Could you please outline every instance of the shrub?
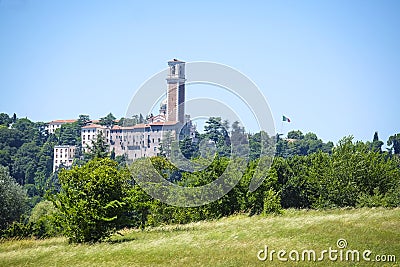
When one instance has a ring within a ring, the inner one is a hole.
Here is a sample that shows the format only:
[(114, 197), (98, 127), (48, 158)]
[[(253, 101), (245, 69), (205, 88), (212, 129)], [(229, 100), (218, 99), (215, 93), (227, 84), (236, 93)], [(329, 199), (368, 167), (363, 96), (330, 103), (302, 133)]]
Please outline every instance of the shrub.
[(34, 237), (43, 238), (56, 236), (61, 233), (61, 228), (57, 220), (57, 210), (52, 202), (48, 201), (42, 201), (36, 205), (33, 209), (29, 218), (29, 221), (32, 225), (32, 229)]
[(0, 229), (4, 229), (6, 228), (15, 221), (17, 221), (20, 219), (21, 215), (25, 213), (27, 209), (27, 195), (25, 190), (10, 176), (7, 168), (0, 165)]
[(117, 230), (127, 225), (129, 221), (127, 214), (129, 214), (129, 207), (127, 199), (129, 186), (128, 181), (129, 177), (129, 173), (124, 170), (118, 170), (116, 162), (106, 158), (102, 159), (95, 158), (81, 167), (75, 167), (70, 170), (62, 170), (59, 175), (59, 179), (61, 186), (61, 191), (52, 200), (60, 212), (60, 217), (61, 224), (64, 230), (64, 234), (68, 237), (70, 242), (78, 243), (89, 242), (96, 242), (104, 240)]

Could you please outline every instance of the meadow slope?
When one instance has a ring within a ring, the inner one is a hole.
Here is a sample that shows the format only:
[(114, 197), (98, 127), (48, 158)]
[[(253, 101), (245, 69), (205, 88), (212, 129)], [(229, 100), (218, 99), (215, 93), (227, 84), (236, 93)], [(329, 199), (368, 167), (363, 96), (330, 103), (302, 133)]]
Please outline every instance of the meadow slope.
[[(255, 216), (237, 215), (213, 221), (201, 222), (184, 225), (170, 225), (148, 229), (144, 231), (134, 230), (123, 230), (124, 236), (114, 236), (112, 241), (91, 245), (70, 245), (65, 238), (54, 238), (42, 240), (29, 239), (25, 240), (1, 241), (0, 246), (0, 266), (165, 266), (324, 266), (400, 266), (400, 209), (385, 209), (381, 208), (371, 209), (356, 209), (328, 210), (326, 211), (286, 210), (283, 215)], [(396, 262), (365, 262), (361, 258), (359, 262), (330, 261), (326, 253), (322, 261), (315, 261), (281, 262), (274, 253), (274, 260), (259, 261), (256, 254), (267, 245), (269, 249), (292, 251), (315, 250), (319, 258), (321, 250), (338, 249), (336, 242), (341, 238), (347, 240), (347, 246), (344, 250), (373, 251), (369, 257), (374, 260), (376, 255), (396, 255)]]

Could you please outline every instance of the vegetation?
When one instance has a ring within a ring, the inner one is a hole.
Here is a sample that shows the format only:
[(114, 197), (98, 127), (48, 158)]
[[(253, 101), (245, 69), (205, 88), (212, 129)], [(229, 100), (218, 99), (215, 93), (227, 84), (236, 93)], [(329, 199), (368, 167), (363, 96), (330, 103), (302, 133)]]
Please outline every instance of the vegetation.
[(0, 166), (0, 230), (6, 229), (12, 222), (17, 221), (26, 210), (27, 208), (27, 195), (25, 190), (10, 176), (6, 167)]
[(116, 168), (117, 164), (113, 160), (96, 158), (81, 167), (74, 167), (69, 171), (63, 170), (59, 175), (59, 179), (61, 186), (61, 191), (53, 199), (53, 203), (58, 210), (61, 223), (65, 234), (71, 242), (96, 242), (105, 239), (116, 230), (128, 225), (129, 202), (127, 202), (128, 194), (128, 176), (126, 172), (120, 171)]
[[(216, 180), (224, 173), (230, 178), (240, 178), (235, 187), (218, 200), (200, 207), (180, 207), (170, 206), (150, 197), (135, 181), (140, 172), (135, 171), (129, 172), (124, 164), (126, 159), (110, 151), (100, 135), (88, 153), (82, 153), (80, 146), (80, 128), (90, 122), (88, 115), (80, 115), (76, 122), (64, 125), (53, 134), (46, 133), (43, 123), (37, 123), (0, 113), (0, 164), (6, 167), (0, 167), (0, 202), (3, 200), (0, 235), (4, 237), (49, 237), (63, 234), (72, 242), (93, 242), (106, 240), (112, 233), (126, 226), (144, 229), (167, 224), (183, 224), (205, 220), (213, 220), (239, 213), (252, 215), (273, 213), (280, 214), (286, 209), (321, 209), (351, 207), (400, 207), (400, 159), (397, 147), (399, 134), (392, 135), (388, 141), (389, 151), (382, 151), (383, 143), (376, 132), (371, 142), (355, 142), (352, 137), (344, 137), (335, 147), (332, 142), (325, 143), (313, 133), (304, 134), (300, 131), (289, 132), (286, 139), (279, 136), (269, 136), (264, 132), (249, 134), (236, 121), (231, 125), (226, 121), (214, 117), (207, 120), (204, 134), (197, 134), (195, 139), (187, 137), (176, 143), (172, 137), (164, 139), (161, 149), (161, 156), (151, 158), (152, 165), (160, 175), (169, 181), (181, 186), (196, 188)], [(52, 174), (53, 147), (58, 144), (74, 144), (78, 146), (74, 167), (69, 170), (62, 169)], [(177, 146), (182, 151), (183, 157), (190, 160), (196, 167), (191, 171), (176, 167), (167, 158), (172, 157)], [(111, 113), (100, 120), (102, 124), (112, 126), (116, 119)], [(130, 119), (120, 119), (132, 124), (142, 122), (144, 116), (137, 116)], [(258, 189), (251, 192), (249, 189), (255, 180), (260, 182)], [(139, 160), (133, 165), (138, 170), (143, 170), (143, 161)], [(177, 194), (171, 198), (178, 199), (184, 196)], [(148, 169), (144, 169), (146, 175), (151, 174)]]

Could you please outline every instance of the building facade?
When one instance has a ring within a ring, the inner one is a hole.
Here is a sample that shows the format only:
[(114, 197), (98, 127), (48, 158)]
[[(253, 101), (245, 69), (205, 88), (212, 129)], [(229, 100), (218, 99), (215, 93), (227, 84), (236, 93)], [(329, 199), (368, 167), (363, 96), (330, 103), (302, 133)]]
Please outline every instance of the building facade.
[(88, 152), (89, 149), (98, 137), (98, 136), (102, 136), (103, 137), (105, 142), (109, 144), (109, 141), (111, 129), (105, 126), (100, 125), (96, 124), (90, 124), (81, 128), (81, 143), (83, 151), (84, 152)]
[(65, 167), (71, 167), (74, 159), (76, 147), (75, 146), (67, 145), (59, 145), (54, 147), (53, 168), (53, 172), (55, 172), (61, 165)]
[[(125, 155), (128, 159), (133, 160), (143, 157), (150, 157), (160, 155), (160, 146), (165, 138), (169, 140), (176, 140), (182, 129), (193, 129), (189, 115), (185, 115), (185, 62), (175, 59), (168, 62), (169, 70), (168, 74), (166, 78), (167, 84), (167, 96), (160, 106), (159, 114), (148, 118), (146, 123), (127, 127), (114, 125), (112, 128), (103, 126), (96, 124), (92, 124), (82, 127), (81, 132), (81, 139), (83, 151), (87, 152), (89, 148), (101, 132), (105, 142), (109, 145), (109, 150), (114, 152), (116, 156), (121, 155)], [(194, 130), (189, 130), (190, 134), (194, 136)]]
[(48, 122), (45, 127), (45, 130), (50, 134), (54, 134), (57, 129), (61, 128), (62, 125), (68, 123), (73, 123), (77, 121), (75, 120), (53, 120), (55, 121)]

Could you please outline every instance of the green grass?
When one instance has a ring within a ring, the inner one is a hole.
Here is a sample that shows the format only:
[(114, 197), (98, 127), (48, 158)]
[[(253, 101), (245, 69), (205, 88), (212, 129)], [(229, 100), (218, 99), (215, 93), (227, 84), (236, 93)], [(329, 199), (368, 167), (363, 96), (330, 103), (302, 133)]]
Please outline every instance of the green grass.
[[(238, 215), (214, 221), (193, 223), (185, 225), (176, 225), (153, 228), (144, 231), (132, 230), (123, 231), (124, 237), (115, 236), (111, 242), (89, 245), (69, 245), (65, 238), (55, 238), (43, 240), (21, 240), (5, 241), (0, 243), (0, 266), (295, 266), (400, 266), (400, 209), (364, 209), (355, 209), (319, 211), (303, 211), (288, 210), (281, 216), (254, 216)], [(327, 257), (321, 262), (279, 262), (275, 256), (274, 261), (258, 261), (256, 254), (267, 245), (271, 249), (299, 250), (314, 249), (317, 253), (330, 247), (336, 249), (336, 242), (340, 237), (348, 241), (347, 249), (356, 249), (360, 251), (368, 249), (373, 252), (371, 258), (378, 254), (390, 254), (396, 256), (397, 263), (357, 262), (330, 262)]]

